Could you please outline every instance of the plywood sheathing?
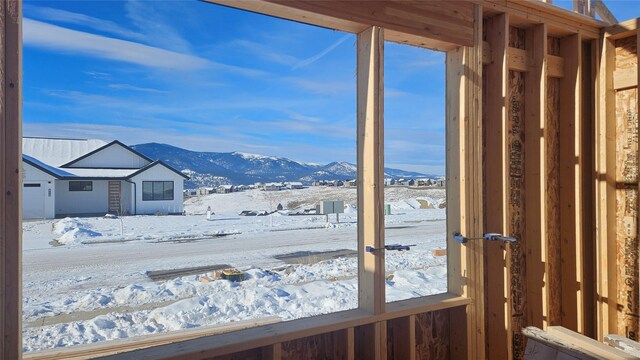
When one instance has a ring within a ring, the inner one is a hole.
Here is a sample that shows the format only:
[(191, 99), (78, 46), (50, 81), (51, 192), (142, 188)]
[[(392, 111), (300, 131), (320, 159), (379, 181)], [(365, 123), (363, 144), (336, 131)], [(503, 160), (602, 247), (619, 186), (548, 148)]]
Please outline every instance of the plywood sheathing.
[[(507, 247), (507, 272), (510, 276), (508, 300), (509, 304), (508, 316), (511, 339), (510, 343), (513, 359), (522, 359), (525, 347), (525, 338), (520, 332), (526, 325), (526, 269), (524, 248), (525, 244), (525, 218), (524, 195), (525, 190), (524, 167), (525, 155), (524, 151), (525, 85), (525, 73), (510, 70), (508, 82), (509, 92), (507, 136), (509, 166), (508, 167), (508, 212), (507, 233), (519, 240)], [(523, 49), (525, 45), (525, 33), (523, 29), (510, 27), (509, 46), (516, 48)]]
[[(560, 195), (559, 186), (559, 119), (560, 97), (560, 79), (550, 77), (547, 81), (547, 104), (545, 133), (547, 150), (546, 155), (546, 208), (547, 262), (548, 298), (548, 314), (547, 325), (555, 325), (560, 324), (561, 313), (560, 309), (561, 289), (560, 221), (559, 200)], [(559, 56), (560, 52), (560, 43), (558, 38), (548, 37), (548, 54)]]
[[(638, 179), (638, 91), (637, 87), (616, 92), (615, 110), (616, 124), (616, 181), (617, 237), (616, 255), (618, 268), (617, 285), (617, 300), (621, 307), (618, 312), (617, 321), (617, 329), (619, 334), (623, 334), (633, 340), (638, 340), (639, 287), (638, 270)], [(633, 36), (615, 41), (615, 70), (623, 70), (638, 67), (637, 52), (637, 37)]]
[(337, 331), (294, 340), (281, 343), (281, 360), (312, 359), (326, 359), (347, 360), (355, 358), (353, 352), (349, 353), (349, 347), (347, 343), (349, 329)]
[(429, 313), (419, 314), (415, 316), (416, 346), (416, 358), (427, 360), (447, 359), (451, 358), (449, 346), (450, 341), (449, 336), (449, 329), (450, 323), (448, 310), (444, 310)]

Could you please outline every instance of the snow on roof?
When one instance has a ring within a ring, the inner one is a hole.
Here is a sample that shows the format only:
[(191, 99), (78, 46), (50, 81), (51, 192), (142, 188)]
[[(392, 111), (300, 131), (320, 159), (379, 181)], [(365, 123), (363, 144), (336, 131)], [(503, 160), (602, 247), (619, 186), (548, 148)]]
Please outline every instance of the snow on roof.
[(44, 163), (56, 167), (58, 167), (107, 144), (105, 141), (96, 139), (70, 139), (48, 138), (40, 138), (24, 137), (22, 149), (23, 153)]
[(76, 168), (69, 168), (65, 170), (67, 171), (73, 176), (84, 178), (125, 178), (134, 173), (140, 170), (138, 169), (98, 169)]
[(50, 166), (42, 162), (35, 158), (25, 154), (23, 154), (23, 159), (35, 166), (41, 169), (46, 172), (50, 173), (51, 175), (60, 177), (73, 176), (73, 174), (58, 168)]

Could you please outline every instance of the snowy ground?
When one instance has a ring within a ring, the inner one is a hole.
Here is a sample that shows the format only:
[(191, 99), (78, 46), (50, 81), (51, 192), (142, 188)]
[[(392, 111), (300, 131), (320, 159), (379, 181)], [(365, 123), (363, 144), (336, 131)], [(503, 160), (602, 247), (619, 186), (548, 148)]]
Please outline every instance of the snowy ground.
[[(277, 260), (274, 256), (302, 251), (356, 250), (356, 189), (314, 187), (308, 189), (273, 192), (249, 191), (240, 193), (212, 195), (190, 199), (184, 204), (188, 216), (136, 216), (119, 218), (91, 218), (31, 221), (24, 223), (23, 288), (24, 350), (29, 351), (116, 339), (180, 329), (278, 315), (283, 321), (348, 309), (357, 308), (357, 261), (355, 257), (345, 257), (306, 264), (290, 264)], [(444, 190), (428, 189), (389, 188), (385, 192), (386, 203), (392, 204), (392, 214), (386, 217), (386, 243), (416, 244), (411, 251), (386, 253), (387, 285), (387, 302), (446, 292), (446, 257), (433, 255), (432, 250), (445, 248), (445, 209), (440, 209), (445, 197)], [(146, 276), (147, 271), (217, 265), (228, 264), (247, 273), (246, 280), (236, 283), (225, 280), (201, 281), (207, 274), (198, 274), (154, 282)], [(314, 206), (320, 200), (345, 200), (347, 207), (339, 222), (326, 223), (324, 216), (286, 216), (286, 211), (263, 217), (243, 217), (236, 215), (243, 210), (271, 210), (282, 204), (285, 209), (298, 210)], [(215, 213), (209, 221), (204, 214), (209, 205)]]

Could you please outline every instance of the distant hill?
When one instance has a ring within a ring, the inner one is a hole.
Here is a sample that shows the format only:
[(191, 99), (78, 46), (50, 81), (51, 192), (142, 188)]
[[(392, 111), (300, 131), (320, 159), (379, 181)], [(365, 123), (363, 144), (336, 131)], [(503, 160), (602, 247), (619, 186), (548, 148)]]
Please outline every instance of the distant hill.
[[(356, 165), (345, 162), (333, 162), (326, 165), (309, 164), (297, 162), (286, 158), (243, 153), (239, 152), (224, 153), (210, 152), (196, 152), (165, 144), (153, 143), (132, 145), (132, 148), (155, 160), (160, 160), (190, 176), (190, 180), (185, 183), (185, 188), (191, 188), (215, 186), (223, 184), (252, 184), (256, 182), (298, 181), (308, 184), (314, 181), (325, 180), (343, 180), (356, 178)], [(385, 168), (385, 178), (437, 178), (441, 176), (430, 175), (394, 169)]]

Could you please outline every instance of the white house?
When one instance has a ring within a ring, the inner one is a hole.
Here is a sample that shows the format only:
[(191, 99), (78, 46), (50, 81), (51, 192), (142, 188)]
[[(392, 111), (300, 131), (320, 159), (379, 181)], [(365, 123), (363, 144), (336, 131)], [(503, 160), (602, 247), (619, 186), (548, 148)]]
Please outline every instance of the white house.
[(23, 218), (49, 218), (69, 216), (98, 215), (113, 213), (124, 215), (130, 214), (183, 213), (183, 181), (189, 177), (160, 161), (155, 161), (136, 151), (118, 141), (107, 143), (100, 140), (39, 138), (24, 137), (23, 142)]

